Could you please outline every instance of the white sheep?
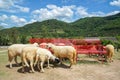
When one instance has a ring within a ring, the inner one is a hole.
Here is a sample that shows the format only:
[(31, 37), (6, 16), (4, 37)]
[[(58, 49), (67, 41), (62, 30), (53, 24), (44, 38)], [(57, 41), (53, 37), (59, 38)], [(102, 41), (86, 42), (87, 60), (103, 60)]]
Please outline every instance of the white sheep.
[(9, 65), (10, 63), (10, 68), (12, 68), (12, 63), (13, 57), (15, 61), (18, 66), (17, 57), (18, 56), (20, 56), (22, 52), (22, 49), (27, 46), (40, 46), (36, 43), (33, 44), (14, 44), (8, 47), (8, 61), (10, 62)]
[(48, 68), (49, 66), (49, 59), (51, 59), (55, 61), (57, 60), (58, 62), (58, 59), (54, 56), (51, 54), (51, 52), (46, 49), (43, 49), (43, 48), (28, 46), (30, 47), (27, 47), (23, 48), (21, 56), (22, 64), (22, 70), (24, 73), (24, 62), (26, 66), (29, 67), (29, 65), (27, 61), (30, 61), (30, 65), (32, 72), (35, 72), (33, 67), (33, 63), (35, 66), (39, 60), (41, 63), (41, 71), (44, 72), (43, 65), (46, 60), (47, 60), (48, 64)]
[(48, 67), (49, 69), (49, 66), (50, 68), (49, 63), (50, 58), (53, 62), (54, 61), (58, 63), (59, 61), (60, 60), (53, 55), (52, 54), (49, 50), (41, 48), (39, 48), (36, 53), (37, 53), (37, 55), (36, 60), (34, 65), (36, 65), (37, 61), (39, 63), (40, 61), (41, 72), (44, 72), (43, 66), (46, 60), (48, 64), (47, 68)]
[(110, 44), (108, 44), (107, 46), (106, 44), (106, 49), (107, 53), (105, 55), (106, 61), (112, 62), (114, 60), (112, 58), (115, 52), (114, 51), (114, 46)]
[(64, 58), (68, 58), (70, 61), (70, 67), (74, 64), (76, 64), (76, 49), (72, 46), (57, 46), (51, 43), (48, 43), (47, 46), (53, 53), (56, 57), (60, 58), (61, 64), (62, 62), (63, 57)]
[(36, 57), (36, 52), (39, 47), (27, 46), (28, 47), (24, 47), (22, 50), (21, 56), (22, 66), (22, 70), (24, 73), (24, 62), (28, 68), (29, 66), (29, 65), (27, 61), (30, 61), (30, 66), (32, 70), (32, 72), (35, 72), (33, 68), (33, 64)]

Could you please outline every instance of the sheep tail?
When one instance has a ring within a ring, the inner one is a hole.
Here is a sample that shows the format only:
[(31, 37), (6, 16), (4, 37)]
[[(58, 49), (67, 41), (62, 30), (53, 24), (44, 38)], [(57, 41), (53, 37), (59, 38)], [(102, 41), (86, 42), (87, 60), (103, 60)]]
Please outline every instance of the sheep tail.
[(9, 62), (11, 57), (10, 56), (10, 51), (8, 49), (8, 60)]
[(9, 49), (8, 51), (8, 61), (11, 62), (13, 58), (13, 55)]

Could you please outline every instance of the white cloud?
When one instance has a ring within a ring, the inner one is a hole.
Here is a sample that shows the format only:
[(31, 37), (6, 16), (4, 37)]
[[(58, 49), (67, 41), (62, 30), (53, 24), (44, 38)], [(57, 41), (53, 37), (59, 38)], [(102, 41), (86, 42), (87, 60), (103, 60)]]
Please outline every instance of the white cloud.
[(120, 8), (120, 0), (112, 0), (114, 1), (110, 2), (110, 5), (115, 6), (119, 6)]
[(78, 7), (76, 10), (76, 15), (78, 18), (79, 20), (79, 18), (90, 17), (102, 17), (106, 16), (115, 15), (115, 14), (120, 13), (120, 11), (114, 11), (107, 13), (106, 13), (99, 11), (97, 12), (93, 12), (89, 13), (86, 8), (82, 7)]
[(13, 23), (17, 25), (18, 26), (22, 26), (26, 24), (27, 23), (26, 19), (17, 17), (18, 16), (12, 15), (11, 14), (10, 19), (12, 22)]
[(13, 7), (13, 3), (12, 0), (0, 0), (0, 9), (4, 8), (2, 9), (9, 9), (12, 5)]
[(0, 11), (13, 12), (11, 13), (20, 12), (29, 12), (30, 9), (27, 7), (19, 6), (18, 3), (22, 0), (0, 0)]
[(120, 11), (112, 11), (114, 12), (110, 12), (105, 15), (106, 16), (114, 15), (118, 13), (120, 13)]
[(10, 18), (12, 21), (17, 23), (18, 21), (19, 23), (19, 20), (17, 16), (13, 15), (11, 16), (10, 17)]
[[(19, 17), (15, 15), (7, 16), (9, 15), (4, 14), (0, 16), (0, 23), (1, 21), (0, 25), (5, 26), (3, 27), (8, 27), (17, 26), (19, 26), (17, 27), (22, 26), (26, 24), (29, 23), (25, 18)], [(31, 20), (31, 22), (34, 22), (34, 20)]]
[(0, 25), (3, 26), (7, 26), (9, 25), (5, 23), (1, 23)]
[(29, 8), (16, 5), (13, 6), (17, 8), (21, 10), (19, 11), (25, 12), (29, 12), (30, 9)]
[(1, 16), (0, 17), (0, 21), (4, 21), (8, 19), (8, 16), (4, 14)]
[(55, 5), (47, 5), (46, 8), (42, 8), (38, 10), (35, 10), (32, 12), (33, 18), (39, 21), (45, 20), (48, 19), (56, 19), (68, 21), (71, 19), (74, 13), (73, 10), (75, 6), (71, 5), (72, 6), (65, 6), (59, 7)]
[(75, 11), (76, 15), (78, 15), (82, 17), (86, 17), (90, 16), (87, 11), (87, 9), (81, 6), (76, 8), (76, 13)]
[(20, 18), (19, 21), (21, 23), (26, 23), (27, 22), (26, 19), (22, 18)]
[(96, 12), (93, 12), (89, 13), (85, 7), (79, 6), (81, 7), (77, 7), (76, 10), (75, 15), (79, 18), (89, 17), (98, 16), (102, 16), (106, 14), (100, 11)]
[(37, 22), (37, 20), (33, 19), (32, 19), (27, 23), (29, 24), (35, 22)]
[(68, 6), (64, 6), (60, 7), (55, 5), (47, 5), (46, 8), (42, 8), (38, 10), (34, 10), (32, 13), (32, 18), (37, 21), (41, 21), (49, 19), (56, 19), (68, 22), (71, 22), (78, 19), (86, 17), (101, 17), (109, 15), (113, 15), (114, 14), (119, 13), (119, 11), (114, 11), (109, 13), (105, 13), (100, 11), (92, 12), (88, 12), (88, 9), (82, 6), (78, 6), (78, 7), (74, 5)]

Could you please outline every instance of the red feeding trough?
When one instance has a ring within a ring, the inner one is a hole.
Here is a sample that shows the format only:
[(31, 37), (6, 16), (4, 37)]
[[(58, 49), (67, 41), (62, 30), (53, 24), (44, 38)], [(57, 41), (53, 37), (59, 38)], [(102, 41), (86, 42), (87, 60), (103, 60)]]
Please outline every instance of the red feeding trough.
[(54, 45), (61, 46), (65, 46), (65, 44), (63, 43), (57, 43)]
[(78, 54), (106, 54), (106, 49), (105, 48), (101, 43), (100, 39), (95, 38), (97, 39), (63, 39), (57, 38), (59, 39), (53, 38), (49, 39), (43, 38), (32, 38), (31, 40), (30, 38), (30, 43), (35, 43), (33, 42), (41, 43), (39, 46), (43, 48), (46, 48), (47, 43), (52, 43), (58, 46), (63, 46), (70, 45), (74, 46)]
[(42, 48), (46, 48), (47, 43), (41, 43), (39, 46)]

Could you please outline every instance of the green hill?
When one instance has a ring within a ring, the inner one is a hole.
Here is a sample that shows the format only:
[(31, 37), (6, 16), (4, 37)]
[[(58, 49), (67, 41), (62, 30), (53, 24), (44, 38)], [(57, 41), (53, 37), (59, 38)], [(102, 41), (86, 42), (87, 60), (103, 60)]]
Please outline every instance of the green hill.
[(115, 36), (120, 35), (120, 13), (115, 15), (104, 17), (98, 17), (84, 18), (76, 21), (70, 24), (72, 24), (72, 26), (75, 26), (79, 28), (80, 34), (82, 34), (84, 36)]
[(38, 36), (39, 37), (43, 37), (41, 36), (45, 37), (49, 37), (51, 33), (53, 35), (57, 33), (60, 34), (64, 33), (64, 29), (65, 31), (69, 26), (69, 24), (64, 22), (53, 19), (50, 20), (48, 20), (41, 22), (37, 22), (30, 24), (24, 26), (18, 29), (19, 31), (25, 34), (29, 35), (29, 34), (33, 35), (37, 37)]
[(91, 17), (83, 18), (71, 23), (68, 23), (54, 19), (42, 21), (43, 22), (36, 22), (29, 24), (26, 25), (22, 27), (13, 27), (8, 29), (4, 29), (0, 30), (0, 34), (1, 34), (0, 36), (5, 37), (8, 39), (10, 39), (12, 37), (14, 41), (14, 38), (20, 39), (25, 37), (29, 38), (31, 37), (48, 38), (54, 37), (55, 38), (61, 37), (62, 38), (72, 38), (89, 37), (97, 37), (112, 36), (110, 37), (115, 36), (120, 36), (120, 13), (115, 15), (103, 17)]

